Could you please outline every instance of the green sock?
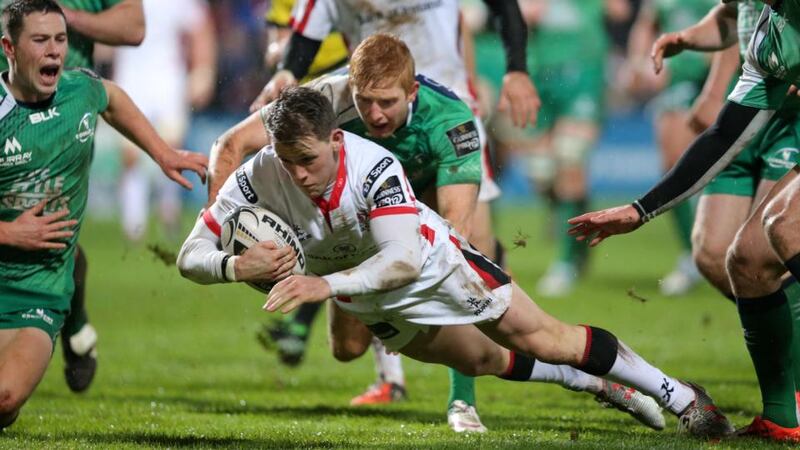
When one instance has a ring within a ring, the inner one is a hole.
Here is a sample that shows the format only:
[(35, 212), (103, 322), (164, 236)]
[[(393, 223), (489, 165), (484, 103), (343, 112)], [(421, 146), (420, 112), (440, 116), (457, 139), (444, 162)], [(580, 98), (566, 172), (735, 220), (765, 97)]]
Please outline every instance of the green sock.
[(69, 337), (80, 331), (88, 322), (88, 318), (85, 306), (85, 287), (87, 267), (87, 262), (83, 251), (79, 246), (76, 250), (73, 272), (72, 273), (75, 289), (70, 302), (70, 311), (64, 322), (62, 329), (62, 333), (64, 337)]
[(462, 374), (455, 369), (449, 368), (450, 386), (450, 393), (448, 402), (448, 406), (457, 400), (461, 400), (471, 406), (475, 406), (476, 402), (475, 397), (475, 386), (474, 377), (467, 376)]
[(691, 251), (692, 246), (691, 235), (694, 222), (695, 210), (695, 206), (691, 199), (681, 202), (680, 204), (673, 208), (671, 216), (675, 222), (675, 223), (680, 241), (685, 251)]
[(792, 278), (790, 283), (784, 283), (784, 292), (787, 297), (792, 315), (793, 326), (792, 355), (793, 367), (795, 386), (795, 391), (800, 390), (800, 284)]
[(754, 299), (736, 299), (747, 347), (754, 365), (762, 396), (764, 418), (784, 427), (797, 427), (796, 402), (794, 392), (794, 374), (792, 368), (792, 323), (790, 307), (782, 289), (770, 295)]
[(579, 242), (572, 236), (568, 235), (567, 231), (570, 227), (567, 220), (583, 213), (586, 204), (586, 200), (559, 200), (556, 205), (555, 209), (556, 231), (556, 236), (559, 241), (559, 248), (558, 261), (571, 264), (576, 267), (582, 264), (585, 259), (588, 248), (586, 244)]

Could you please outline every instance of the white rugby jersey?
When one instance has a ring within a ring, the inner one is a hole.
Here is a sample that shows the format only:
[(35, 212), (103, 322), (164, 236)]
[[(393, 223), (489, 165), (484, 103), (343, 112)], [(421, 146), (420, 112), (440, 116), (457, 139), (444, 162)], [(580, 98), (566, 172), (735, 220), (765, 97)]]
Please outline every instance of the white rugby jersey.
[(461, 51), (458, 0), (298, 0), (295, 5), (291, 21), (293, 30), (310, 39), (323, 40), (332, 30), (341, 31), (352, 51), (365, 38), (378, 33), (389, 33), (402, 39), (409, 48), (415, 61), (417, 71), (445, 85), (469, 103), (475, 101), (470, 89), (468, 75)]
[[(418, 214), (423, 222), (432, 226), (437, 225), (447, 232), (447, 224), (422, 203), (416, 201), (399, 161), (388, 151), (376, 144), (345, 131), (344, 145), (340, 154), (337, 176), (328, 200), (313, 200), (297, 187), (271, 147), (266, 147), (233, 173), (220, 190), (216, 201), (203, 215), (206, 224), (215, 234), (219, 234), (221, 224), (228, 213), (240, 205), (254, 205), (271, 210), (293, 227), (304, 251), (308, 272), (319, 275), (325, 275), (354, 267), (377, 253), (379, 249), (369, 231), (370, 219), (381, 216), (399, 214)], [(429, 255), (431, 245), (421, 235), (419, 244), (422, 248), (423, 261)]]
[[(227, 280), (222, 271), (224, 254), (219, 249), (220, 226), (229, 212), (242, 205), (254, 205), (271, 210), (292, 226), (303, 248), (308, 272), (326, 277), (340, 306), (369, 324), (399, 319), (418, 324), (436, 325), (473, 323), (498, 317), (506, 310), (511, 294), (510, 279), (496, 266), (469, 246), (440, 216), (416, 200), (399, 162), (390, 152), (372, 142), (345, 132), (336, 180), (324, 199), (312, 200), (297, 187), (271, 147), (266, 147), (229, 177), (219, 192), (216, 202), (204, 212), (181, 250), (178, 265), (184, 275), (202, 284)], [(410, 264), (420, 267), (419, 277), (405, 285), (397, 286), (395, 273), (400, 269), (396, 264)], [(377, 243), (370, 229), (372, 225), (383, 242)], [(396, 252), (399, 248), (408, 251), (408, 257)]]

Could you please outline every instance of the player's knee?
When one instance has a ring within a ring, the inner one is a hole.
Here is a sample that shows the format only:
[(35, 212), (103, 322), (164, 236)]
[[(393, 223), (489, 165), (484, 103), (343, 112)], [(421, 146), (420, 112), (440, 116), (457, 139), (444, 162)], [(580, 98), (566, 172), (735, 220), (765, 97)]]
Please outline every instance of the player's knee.
[(502, 367), (500, 367), (499, 362), (500, 362), (495, 354), (491, 352), (486, 352), (481, 354), (475, 355), (467, 360), (463, 361), (454, 368), (464, 375), (474, 377), (486, 375), (494, 375), (502, 371)]
[(720, 274), (724, 276), (726, 269), (726, 259), (729, 245), (730, 247), (730, 242), (718, 242), (702, 239), (693, 240), (693, 248), (692, 255), (696, 266), (700, 272), (709, 277), (714, 277), (714, 274)]
[(782, 248), (791, 238), (797, 230), (797, 220), (794, 216), (793, 212), (798, 210), (791, 208), (793, 202), (797, 202), (796, 198), (788, 202), (780, 202), (774, 201), (769, 203), (762, 214), (761, 222), (768, 240), (776, 250)]
[(22, 394), (11, 389), (7, 388), (0, 388), (0, 428), (8, 418), (13, 417), (15, 418), (26, 399)]
[(747, 243), (746, 239), (742, 239), (737, 236), (737, 238), (728, 250), (725, 261), (726, 270), (731, 281), (737, 283), (752, 281), (756, 281), (763, 276), (762, 266), (749, 247)]
[(366, 352), (369, 346), (369, 340), (364, 341), (360, 339), (331, 339), (331, 352), (335, 359), (341, 362), (349, 362), (358, 358)]

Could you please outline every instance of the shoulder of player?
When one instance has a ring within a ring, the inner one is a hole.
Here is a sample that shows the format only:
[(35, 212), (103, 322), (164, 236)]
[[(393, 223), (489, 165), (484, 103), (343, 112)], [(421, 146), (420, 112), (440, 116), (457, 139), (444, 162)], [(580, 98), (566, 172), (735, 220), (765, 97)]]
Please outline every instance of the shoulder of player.
[(447, 129), (457, 125), (474, 119), (474, 115), (470, 107), (459, 98), (444, 94), (429, 86), (420, 84), (416, 102), (415, 102), (412, 121), (424, 128), (428, 130), (434, 130), (438, 128)]
[(345, 151), (346, 165), (348, 172), (348, 177), (354, 184), (360, 184), (366, 179), (372, 178), (372, 183), (391, 165), (401, 166), (398, 160), (390, 151), (378, 144), (352, 133), (345, 131)]
[(81, 68), (65, 68), (59, 81), (59, 89), (62, 89), (66, 87), (73, 88), (80, 88), (102, 82), (102, 78), (89, 69)]

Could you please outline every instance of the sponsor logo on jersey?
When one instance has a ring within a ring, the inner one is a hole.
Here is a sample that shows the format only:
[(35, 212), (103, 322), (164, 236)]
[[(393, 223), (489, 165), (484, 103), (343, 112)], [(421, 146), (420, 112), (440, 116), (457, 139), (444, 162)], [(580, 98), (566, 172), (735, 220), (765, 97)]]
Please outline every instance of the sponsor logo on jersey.
[(242, 194), (246, 200), (252, 204), (258, 203), (258, 197), (253, 188), (253, 187), (248, 178), (243, 167), (240, 167), (236, 172), (236, 180)]
[(0, 158), (0, 167), (11, 167), (26, 164), (30, 162), (32, 158), (32, 152), (25, 152), (16, 137), (12, 136), (11, 138), (6, 139), (2, 155)]
[(48, 202), (45, 208), (45, 212), (54, 212), (68, 207), (70, 197), (63, 194), (65, 177), (61, 176), (51, 177), (49, 168), (35, 170), (24, 174), (12, 182), (9, 190), (0, 194), (0, 207), (18, 210), (28, 210), (46, 198)]
[(380, 161), (372, 168), (367, 177), (363, 186), (362, 191), (362, 195), (366, 198), (374, 183), (380, 176), (385, 170), (388, 167), (394, 162), (393, 158), (387, 156)]
[(78, 130), (77, 134), (75, 135), (75, 139), (82, 143), (86, 142), (92, 137), (94, 133), (94, 129), (91, 124), (92, 113), (85, 113), (81, 119), (79, 123)]
[(374, 199), (376, 208), (398, 205), (401, 204), (406, 203), (406, 200), (399, 177), (395, 175), (390, 177), (380, 185), (374, 196)]
[(459, 157), (469, 154), (480, 149), (480, 138), (476, 127), (473, 121), (468, 121), (449, 130), (446, 133), (453, 146), (456, 153)]
[(29, 309), (28, 311), (21, 314), (21, 319), (32, 320), (40, 320), (52, 326), (54, 321), (52, 317), (45, 313), (45, 309), (37, 308), (35, 309)]
[(262, 221), (272, 228), (276, 234), (280, 236), (284, 242), (294, 250), (299, 263), (302, 268), (305, 269), (306, 265), (305, 259), (299, 243), (291, 233), (291, 230), (286, 229), (271, 217), (265, 214), (262, 218)]
[(31, 114), (29, 117), (31, 124), (36, 124), (47, 121), (55, 117), (59, 117), (61, 115), (57, 111), (56, 107), (52, 107), (46, 111), (42, 111)]
[(391, 7), (381, 10), (367, 3), (368, 6), (362, 6), (363, 9), (357, 14), (357, 20), (361, 25), (377, 21), (386, 21), (388, 26), (391, 28), (420, 21), (419, 15), (428, 11), (441, 7), (443, 4), (443, 0), (434, 0), (430, 1), (422, 1), (415, 4)]
[(338, 244), (333, 247), (333, 251), (336, 253), (351, 254), (355, 253), (357, 250), (356, 246), (350, 243), (342, 243)]
[(795, 148), (788, 147), (779, 149), (776, 156), (770, 156), (767, 160), (768, 165), (773, 168), (782, 169), (790, 169), (795, 166), (798, 159), (798, 154), (799, 150)]

